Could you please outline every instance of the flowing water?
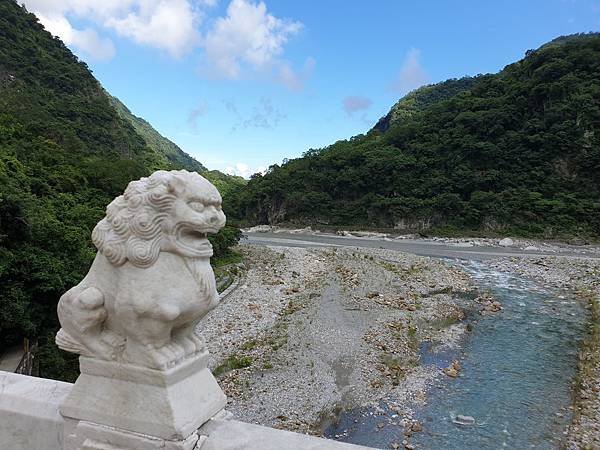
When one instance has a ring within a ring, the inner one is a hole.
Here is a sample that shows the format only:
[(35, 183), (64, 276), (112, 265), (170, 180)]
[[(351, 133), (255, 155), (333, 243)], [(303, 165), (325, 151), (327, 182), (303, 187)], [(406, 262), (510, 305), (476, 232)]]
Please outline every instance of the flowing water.
[[(585, 331), (586, 311), (582, 304), (564, 292), (548, 288), (524, 279), (490, 270), (483, 263), (463, 262), (462, 266), (473, 275), (480, 289), (488, 290), (503, 304), (503, 311), (489, 316), (471, 315), (472, 330), (465, 338), (460, 354), (439, 353), (426, 342), (421, 347), (421, 364), (446, 367), (451, 360), (458, 357), (462, 367), (459, 378), (440, 377), (427, 393), (427, 404), (415, 410), (415, 417), (423, 424), (423, 431), (411, 435), (410, 442), (418, 449), (472, 449), (525, 448), (550, 449), (559, 447), (565, 430), (571, 418), (569, 406), (572, 400), (572, 380), (576, 373), (578, 347)], [(403, 429), (393, 424), (382, 426), (381, 417), (368, 410), (343, 412), (338, 423), (329, 427), (324, 434), (329, 437), (342, 433), (341, 441), (385, 448), (404, 439)], [(459, 415), (473, 417), (474, 423), (467, 425), (456, 423)], [(381, 406), (388, 417), (393, 417), (383, 401)]]

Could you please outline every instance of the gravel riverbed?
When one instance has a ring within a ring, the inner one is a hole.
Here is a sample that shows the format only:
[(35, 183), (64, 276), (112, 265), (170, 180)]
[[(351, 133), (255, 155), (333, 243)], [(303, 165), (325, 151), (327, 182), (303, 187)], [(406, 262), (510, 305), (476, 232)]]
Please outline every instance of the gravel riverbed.
[[(451, 376), (452, 366), (444, 371), (419, 365), (419, 344), (429, 340), (439, 348), (458, 348), (465, 331), (464, 310), (481, 307), (474, 295), (464, 294), (477, 292), (470, 277), (458, 267), (439, 259), (416, 256), (391, 250), (343, 247), (300, 248), (241, 245), (245, 267), (237, 288), (199, 323), (198, 331), (206, 339), (211, 355), (211, 367), (229, 398), (227, 408), (240, 420), (293, 431), (321, 434), (325, 425), (342, 410), (363, 407), (379, 408), (380, 400), (394, 398), (385, 406), (395, 413), (397, 424), (409, 430), (420, 429), (411, 409), (425, 403), (427, 389), (440, 377)], [(592, 321), (589, 334), (581, 350), (572, 424), (567, 432), (566, 449), (600, 449), (600, 262), (597, 258), (525, 257), (494, 258), (485, 262), (490, 268), (543, 282), (547, 286), (574, 292), (590, 305)]]
[(324, 423), (341, 409), (375, 405), (383, 398), (393, 395), (399, 423), (410, 421), (411, 412), (408, 405), (424, 401), (427, 386), (435, 377), (446, 376), (441, 371), (419, 365), (418, 346), (424, 340), (455, 347), (465, 329), (460, 294), (474, 289), (466, 272), (439, 260), (380, 249), (333, 248), (308, 249), (241, 245), (245, 257), (246, 273), (238, 288), (200, 322), (198, 330), (206, 340), (211, 356), (211, 367), (229, 398), (228, 409), (240, 420), (289, 430), (320, 434)]

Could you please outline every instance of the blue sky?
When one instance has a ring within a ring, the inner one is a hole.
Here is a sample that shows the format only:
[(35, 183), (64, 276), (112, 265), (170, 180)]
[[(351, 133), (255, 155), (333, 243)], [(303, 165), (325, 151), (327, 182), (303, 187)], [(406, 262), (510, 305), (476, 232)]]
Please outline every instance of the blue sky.
[(600, 0), (467, 1), (333, 0), (311, 1), (283, 0), (99, 0), (24, 0), (28, 9), (37, 14), (43, 24), (84, 60), (107, 90), (122, 100), (135, 114), (148, 120), (156, 129), (211, 169), (218, 169), (245, 176), (313, 148), (319, 148), (368, 130), (402, 95), (420, 85), (468, 75), (495, 72), (522, 57), (524, 53), (560, 35), (600, 30)]

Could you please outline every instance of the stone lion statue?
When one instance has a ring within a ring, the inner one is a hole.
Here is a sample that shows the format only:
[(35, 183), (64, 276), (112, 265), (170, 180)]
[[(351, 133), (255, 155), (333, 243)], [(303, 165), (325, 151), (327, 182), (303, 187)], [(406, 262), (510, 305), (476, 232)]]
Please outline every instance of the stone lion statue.
[(98, 252), (88, 274), (81, 282), (63, 295), (58, 303), (58, 314), (62, 328), (56, 336), (57, 345), (64, 350), (91, 357), (128, 363), (159, 369), (165, 369), (194, 354), (204, 351), (204, 343), (194, 332), (194, 327), (203, 316), (219, 302), (211, 264), (212, 248), (206, 233), (215, 233), (225, 225), (225, 216), (221, 209), (221, 195), (211, 183), (198, 174), (182, 171), (157, 171), (150, 176), (130, 183), (123, 194), (108, 205), (105, 218), (100, 221), (93, 231), (92, 238)]

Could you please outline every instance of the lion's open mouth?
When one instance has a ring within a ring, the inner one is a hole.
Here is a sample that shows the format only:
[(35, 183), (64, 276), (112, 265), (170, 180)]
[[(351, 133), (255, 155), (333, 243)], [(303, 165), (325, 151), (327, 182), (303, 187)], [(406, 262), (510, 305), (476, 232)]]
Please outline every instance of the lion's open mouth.
[(190, 227), (182, 226), (177, 230), (177, 240), (178, 244), (185, 249), (194, 253), (203, 253), (211, 250), (211, 246), (207, 238), (207, 233), (213, 230), (200, 231)]
[(181, 236), (184, 240), (188, 241), (192, 241), (200, 239), (207, 239), (207, 233), (200, 232), (195, 230), (183, 229)]

